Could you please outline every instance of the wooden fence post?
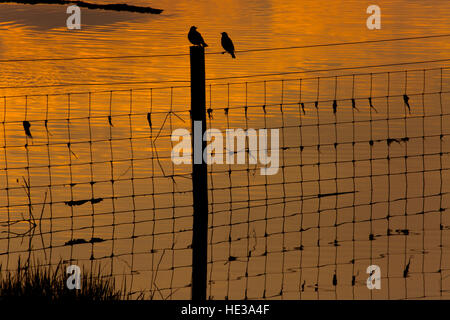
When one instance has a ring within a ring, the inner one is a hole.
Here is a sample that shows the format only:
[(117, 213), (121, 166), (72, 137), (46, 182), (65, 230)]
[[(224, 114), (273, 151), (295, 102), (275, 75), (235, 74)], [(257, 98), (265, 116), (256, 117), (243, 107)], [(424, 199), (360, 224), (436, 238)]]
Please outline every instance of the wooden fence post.
[(192, 173), (193, 195), (193, 229), (192, 252), (192, 300), (199, 301), (205, 301), (207, 288), (207, 272), (208, 218), (208, 194), (207, 165), (203, 159), (203, 151), (206, 146), (206, 141), (203, 141), (203, 136), (206, 129), (205, 64), (205, 55), (204, 48), (200, 46), (190, 46), (190, 53), (191, 79), (191, 99), (192, 151)]

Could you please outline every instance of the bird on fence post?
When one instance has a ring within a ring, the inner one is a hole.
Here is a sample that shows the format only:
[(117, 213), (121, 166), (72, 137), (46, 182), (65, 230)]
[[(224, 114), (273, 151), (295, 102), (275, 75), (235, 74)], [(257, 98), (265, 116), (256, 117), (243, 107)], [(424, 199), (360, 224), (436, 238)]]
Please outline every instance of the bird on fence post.
[[(232, 58), (236, 58), (235, 55), (235, 50), (234, 45), (231, 39), (226, 32), (222, 32), (221, 44), (225, 51), (229, 53), (232, 57)], [(224, 51), (223, 53), (225, 53)]]
[(188, 34), (188, 38), (190, 42), (194, 45), (199, 46), (206, 47), (208, 46), (205, 42), (201, 34), (197, 31), (197, 27), (193, 26), (192, 25)]

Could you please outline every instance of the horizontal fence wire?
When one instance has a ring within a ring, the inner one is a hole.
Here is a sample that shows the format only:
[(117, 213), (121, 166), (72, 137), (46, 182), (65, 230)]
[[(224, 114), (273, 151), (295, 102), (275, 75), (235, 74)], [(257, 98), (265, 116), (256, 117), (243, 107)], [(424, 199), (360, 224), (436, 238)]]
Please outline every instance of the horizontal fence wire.
[[(209, 299), (400, 299), (449, 296), (450, 284), (448, 206), (450, 110), (450, 73), (448, 67), (323, 75), (312, 77), (220, 82), (228, 79), (212, 79), (207, 82), (207, 127), (223, 133), (223, 145), (213, 152), (216, 162), (208, 166), (209, 193), (208, 294)], [(192, 164), (173, 164), (172, 151), (179, 141), (171, 138), (175, 129), (190, 129), (190, 86), (166, 87), (5, 96), (0, 101), (0, 173), (0, 260), (2, 271), (15, 271), (19, 259), (35, 266), (55, 267), (61, 262), (79, 265), (92, 271), (100, 266), (103, 275), (126, 285), (132, 297), (143, 296), (152, 299), (189, 299), (191, 294), (192, 260)], [(225, 132), (238, 129), (257, 136), (258, 144), (233, 150), (227, 149)], [(367, 266), (379, 265), (382, 273), (382, 290), (367, 290)], [(279, 134), (279, 148), (272, 151), (270, 139), (275, 129)], [(238, 157), (243, 154), (246, 162), (241, 164), (227, 163), (226, 156)], [(261, 149), (261, 129), (267, 129), (268, 145)], [(260, 151), (272, 156), (270, 164), (261, 164)], [(265, 175), (260, 170), (272, 165), (277, 174)]]
[[(450, 37), (450, 34), (434, 34), (426, 35), (410, 37), (401, 37), (384, 39), (380, 39), (356, 41), (347, 42), (329, 43), (306, 45), (282, 47), (275, 47), (241, 50), (235, 51), (240, 54), (245, 53), (286, 50), (315, 48), (322, 47), (330, 47), (339, 46), (356, 45), (371, 44), (387, 42), (393, 42), (439, 38), (445, 38)], [(37, 63), (35, 62), (62, 61), (97, 60), (122, 59), (155, 58), (170, 57), (184, 57), (189, 56), (189, 53), (177, 53), (173, 54), (161, 54), (139, 55), (104, 56), (78, 57), (63, 57), (31, 58), (7, 59), (0, 59), (0, 63), (17, 63), (30, 62)], [(219, 51), (215, 52), (206, 52), (207, 55), (216, 55), (223, 54), (223, 51)]]

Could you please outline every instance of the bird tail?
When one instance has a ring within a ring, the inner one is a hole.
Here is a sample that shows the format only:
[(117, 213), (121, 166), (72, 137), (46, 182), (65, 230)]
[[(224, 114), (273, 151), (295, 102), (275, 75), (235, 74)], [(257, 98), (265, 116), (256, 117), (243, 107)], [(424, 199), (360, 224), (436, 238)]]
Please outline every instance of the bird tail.
[(235, 53), (233, 51), (231, 54), (232, 58), (236, 58)]

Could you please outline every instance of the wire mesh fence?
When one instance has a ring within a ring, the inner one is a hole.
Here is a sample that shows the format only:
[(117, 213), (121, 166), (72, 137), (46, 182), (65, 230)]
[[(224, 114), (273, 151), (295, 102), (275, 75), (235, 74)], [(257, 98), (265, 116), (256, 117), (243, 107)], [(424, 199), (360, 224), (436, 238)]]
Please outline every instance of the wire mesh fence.
[[(212, 128), (267, 128), (280, 130), (280, 168), (277, 175), (259, 175), (260, 164), (251, 165), (247, 147), (247, 165), (210, 165), (209, 296), (216, 299), (256, 299), (260, 298), (311, 299), (387, 298), (394, 299), (448, 296), (448, 221), (445, 214), (447, 206), (448, 152), (448, 70), (444, 68), (435, 69), (353, 74), (347, 75), (210, 85), (209, 123)], [(366, 286), (366, 268), (372, 264), (379, 265), (382, 273), (382, 290), (368, 290)], [(218, 103), (214, 97), (227, 97)]]
[[(216, 299), (344, 299), (448, 297), (450, 288), (448, 203), (450, 114), (447, 110), (450, 99), (450, 70), (446, 67), (428, 69), (323, 75), (313, 77), (227, 82), (212, 80), (207, 83), (207, 127), (224, 131), (239, 128), (253, 134), (263, 129), (279, 129), (279, 168), (275, 175), (261, 175), (261, 162), (252, 161), (253, 150), (247, 144), (239, 150), (213, 150), (217, 159), (244, 154), (245, 164), (230, 164), (225, 161), (208, 165), (209, 201), (208, 266), (208, 298)], [(0, 259), (3, 270), (15, 270), (19, 258), (45, 266), (56, 266), (61, 260), (92, 269), (99, 265), (106, 276), (113, 276), (130, 289), (132, 297), (142, 293), (152, 299), (188, 299), (191, 293), (192, 257), (193, 184), (190, 164), (175, 165), (170, 159), (176, 140), (171, 139), (174, 129), (190, 127), (189, 86), (168, 87), (3, 97), (3, 115), (1, 119), (0, 202)], [(368, 290), (366, 268), (374, 264), (380, 266), (382, 274), (382, 290)]]
[(100, 266), (105, 276), (119, 276), (119, 283), (125, 283), (134, 291), (166, 298), (178, 291), (189, 290), (190, 279), (189, 244), (191, 240), (192, 201), (188, 194), (192, 189), (189, 174), (176, 169), (170, 160), (170, 139), (172, 127), (189, 120), (185, 111), (176, 111), (180, 104), (185, 106), (184, 93), (176, 97), (177, 90), (183, 92), (186, 87), (143, 90), (134, 90), (4, 98), (1, 205), (2, 260), (3, 270), (15, 269), (19, 255), (23, 261), (30, 259), (44, 265), (55, 265), (61, 261), (76, 264), (90, 269)]

